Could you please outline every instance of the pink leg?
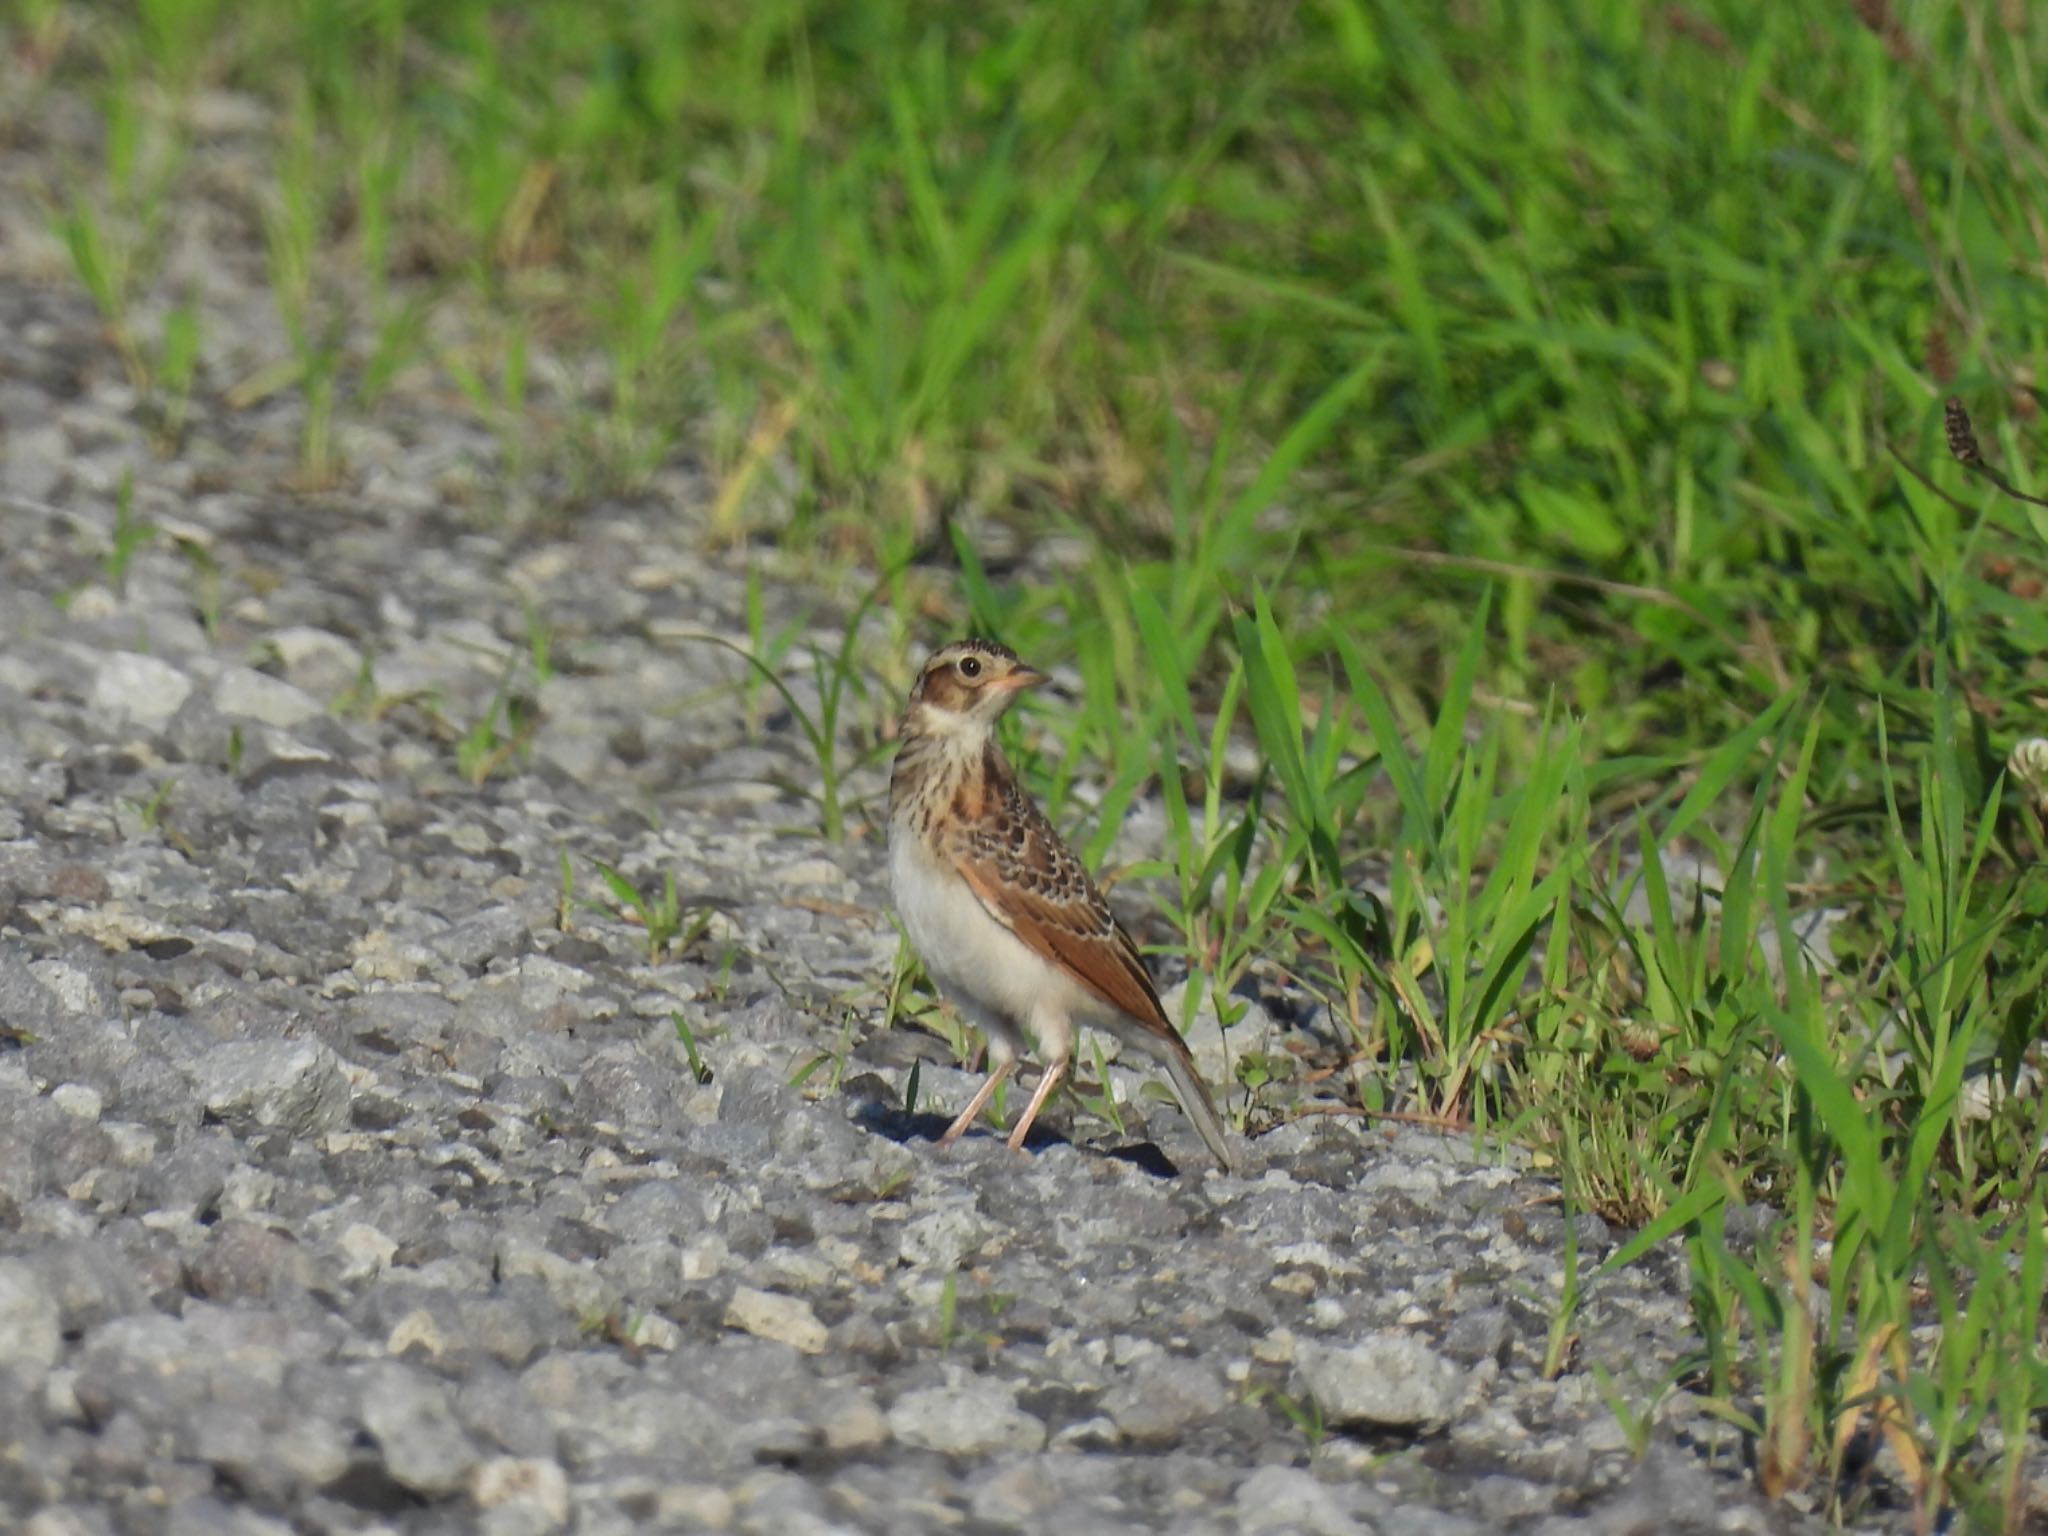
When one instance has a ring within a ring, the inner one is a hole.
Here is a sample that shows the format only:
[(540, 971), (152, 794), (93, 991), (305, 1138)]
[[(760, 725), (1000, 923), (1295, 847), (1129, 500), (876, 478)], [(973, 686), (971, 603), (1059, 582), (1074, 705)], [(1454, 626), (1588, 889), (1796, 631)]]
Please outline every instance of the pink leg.
[(1030, 1130), (1043, 1105), (1053, 1090), (1067, 1076), (1068, 1060), (1062, 1058), (1048, 1063), (1038, 1085), (1018, 1122), (1007, 1140), (1008, 1147), (1013, 1151), (1021, 1151)]
[(1016, 1063), (1014, 1059), (1002, 1063), (991, 1072), (964, 1110), (939, 1138), (936, 1144), (940, 1146), (950, 1146), (965, 1133), (985, 1108), (996, 1089), (1015, 1069)]

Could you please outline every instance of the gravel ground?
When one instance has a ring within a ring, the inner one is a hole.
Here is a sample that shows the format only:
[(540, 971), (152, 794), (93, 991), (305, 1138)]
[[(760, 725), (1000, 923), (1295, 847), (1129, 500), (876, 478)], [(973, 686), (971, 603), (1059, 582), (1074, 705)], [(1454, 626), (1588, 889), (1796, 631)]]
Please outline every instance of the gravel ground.
[[(1682, 1258), (1667, 1253), (1593, 1288), (1564, 1374), (1539, 1370), (1565, 1275), (1556, 1187), (1437, 1136), (1317, 1116), (1247, 1142), (1236, 1176), (1215, 1173), (1184, 1121), (1116, 1066), (1123, 1130), (1065, 1100), (1028, 1157), (983, 1134), (941, 1152), (929, 1140), (975, 1084), (935, 1036), (881, 1025), (894, 947), (878, 836), (862, 820), (880, 773), (852, 775), (852, 837), (819, 837), (811, 753), (786, 717), (750, 731), (732, 657), (679, 636), (742, 630), (746, 559), (702, 554), (691, 530), (706, 489), (683, 469), (556, 532), (495, 532), (462, 505), (495, 462), (493, 438), (416, 380), (344, 436), (345, 483), (317, 497), (293, 491), (298, 407), (288, 396), (233, 413), (202, 397), (193, 432), (165, 457), (83, 297), (55, 278), (20, 184), (0, 180), (0, 1257), (0, 1524), (40, 1536), (80, 1533), (826, 1531), (1565, 1533), (1818, 1531), (1819, 1519), (1753, 1493), (1739, 1442), (1682, 1394), (1666, 1400), (1640, 1457), (1603, 1401), (1595, 1365), (1639, 1405), (1690, 1346)], [(681, 953), (651, 964), (637, 929), (561, 901), (562, 852), (653, 882), (670, 873), (707, 925)], [(209, 290), (209, 380), (277, 343), (226, 216), (219, 250), (181, 223), (182, 261)], [(457, 746), (513, 677), (539, 711), (530, 746), (473, 785)], [(117, 571), (115, 505), (132, 473), (135, 513), (164, 531)], [(1276, 996), (1257, 1027), (1310, 1039), (1315, 1015)], [(555, 628), (554, 677), (531, 676), (528, 611)], [(1588, 1270), (1619, 1240), (1590, 1216), (1576, 1234)]]

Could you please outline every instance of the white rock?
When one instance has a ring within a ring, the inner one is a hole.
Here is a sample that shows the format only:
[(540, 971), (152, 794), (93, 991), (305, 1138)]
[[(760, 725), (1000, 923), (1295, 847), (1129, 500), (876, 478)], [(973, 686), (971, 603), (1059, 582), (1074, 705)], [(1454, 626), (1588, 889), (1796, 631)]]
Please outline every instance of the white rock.
[(621, 1335), (621, 1341), (639, 1348), (671, 1353), (682, 1346), (684, 1338), (681, 1327), (658, 1313), (649, 1312), (636, 1315), (629, 1319)]
[(244, 1164), (229, 1170), (223, 1182), (223, 1187), (217, 1202), (221, 1215), (243, 1215), (267, 1209), (275, 1197), (277, 1178), (266, 1171)]
[(386, 1351), (395, 1356), (403, 1356), (409, 1349), (420, 1348), (430, 1357), (438, 1358), (448, 1351), (447, 1341), (429, 1309), (422, 1307), (410, 1311), (395, 1324), (385, 1342)]
[(356, 647), (338, 635), (314, 627), (296, 626), (273, 631), (267, 642), (293, 684), (317, 692), (335, 692), (354, 684), (361, 678), (362, 654)]
[(68, 1115), (86, 1121), (95, 1122), (99, 1120), (104, 1106), (103, 1096), (95, 1089), (87, 1085), (75, 1083), (63, 1083), (51, 1090), (50, 1098), (53, 1105)]
[(127, 901), (117, 898), (100, 904), (66, 908), (57, 913), (56, 922), (61, 931), (90, 939), (109, 952), (137, 949), (178, 935), (165, 925), (159, 916), (137, 908)]
[(1294, 1360), (1299, 1342), (1295, 1334), (1284, 1326), (1273, 1329), (1252, 1344), (1252, 1353), (1255, 1359), (1268, 1364), (1289, 1364)]
[(789, 864), (775, 873), (785, 886), (839, 888), (847, 886), (849, 882), (844, 871), (829, 859), (811, 858)]
[(806, 1354), (819, 1354), (827, 1347), (828, 1333), (809, 1305), (799, 1298), (742, 1286), (736, 1291), (723, 1316), (726, 1326), (736, 1328), (758, 1337), (784, 1343)]
[(350, 1099), (348, 1083), (331, 1048), (311, 1040), (257, 1040), (228, 1042), (208, 1050), (194, 1065), (194, 1075), (208, 1112), (234, 1129), (283, 1129), (308, 1136), (339, 1129), (347, 1121)]
[(346, 1227), (339, 1236), (338, 1245), (346, 1260), (341, 1271), (343, 1281), (355, 1281), (375, 1278), (385, 1270), (398, 1250), (398, 1244), (380, 1230), (366, 1223), (356, 1222)]
[(33, 961), (29, 971), (67, 1013), (82, 1015), (98, 1011), (99, 997), (92, 979), (88, 974), (63, 960)]
[(591, 1265), (572, 1260), (530, 1242), (515, 1240), (503, 1242), (497, 1250), (497, 1269), (504, 1280), (527, 1274), (540, 1279), (558, 1306), (582, 1319), (606, 1314), (615, 1299), (605, 1281)]
[(911, 1446), (950, 1455), (981, 1456), (1003, 1451), (1035, 1452), (1043, 1448), (1047, 1432), (1042, 1421), (1016, 1406), (1013, 1387), (992, 1380), (965, 1378), (950, 1385), (907, 1393), (888, 1410), (887, 1425), (897, 1440)]
[(223, 716), (250, 720), (287, 730), (325, 713), (321, 705), (308, 693), (288, 682), (245, 666), (224, 666), (214, 684), (213, 703)]
[(710, 1279), (722, 1273), (731, 1261), (730, 1249), (722, 1237), (715, 1233), (710, 1233), (693, 1240), (683, 1247), (680, 1272), (684, 1281), (695, 1282)]
[(863, 1389), (855, 1388), (836, 1396), (824, 1405), (817, 1421), (820, 1434), (827, 1448), (836, 1451), (867, 1450), (884, 1442), (888, 1434), (887, 1422), (871, 1395)]
[(57, 1303), (34, 1270), (19, 1260), (0, 1260), (0, 1368), (10, 1368), (32, 1388), (40, 1388), (59, 1355), (61, 1344)]
[(89, 697), (94, 708), (154, 729), (163, 726), (191, 695), (193, 684), (180, 670), (157, 657), (131, 652), (115, 652), (102, 660), (95, 673)]
[(899, 1240), (900, 1260), (915, 1267), (952, 1271), (968, 1256), (981, 1248), (993, 1234), (993, 1226), (979, 1214), (971, 1200), (953, 1201), (906, 1223)]
[(1345, 1347), (1304, 1340), (1297, 1345), (1297, 1368), (1328, 1425), (1394, 1428), (1428, 1432), (1442, 1428), (1455, 1414), (1464, 1396), (1465, 1372), (1418, 1336), (1397, 1330), (1381, 1330)]
[(128, 1121), (106, 1121), (101, 1127), (108, 1137), (116, 1165), (131, 1168), (144, 1167), (155, 1161), (160, 1151), (157, 1131), (147, 1126)]
[(733, 1495), (713, 1485), (693, 1482), (669, 1484), (659, 1490), (651, 1528), (713, 1531), (725, 1531), (733, 1522), (736, 1513)]
[(382, 1450), (389, 1475), (402, 1486), (427, 1497), (445, 1496), (463, 1488), (480, 1457), (451, 1409), (445, 1388), (427, 1374), (390, 1362), (376, 1369), (364, 1390), (361, 1421)]
[(545, 1520), (545, 1528), (559, 1528), (567, 1524), (570, 1512), (569, 1482), (563, 1468), (552, 1460), (499, 1456), (478, 1464), (471, 1479), (471, 1495), (480, 1509), (490, 1510), (517, 1505)]
[(97, 1536), (108, 1528), (104, 1525), (88, 1524), (85, 1517), (70, 1507), (43, 1510), (31, 1516), (21, 1528), (21, 1536)]
[(1312, 1533), (1316, 1536), (1349, 1536), (1361, 1530), (1360, 1524), (1342, 1510), (1333, 1491), (1305, 1470), (1270, 1464), (1252, 1473), (1237, 1489), (1234, 1501), (1241, 1530), (1248, 1532)]
[(43, 1387), (43, 1412), (46, 1423), (86, 1425), (91, 1421), (75, 1392), (79, 1373), (74, 1369), (55, 1369), (51, 1372)]

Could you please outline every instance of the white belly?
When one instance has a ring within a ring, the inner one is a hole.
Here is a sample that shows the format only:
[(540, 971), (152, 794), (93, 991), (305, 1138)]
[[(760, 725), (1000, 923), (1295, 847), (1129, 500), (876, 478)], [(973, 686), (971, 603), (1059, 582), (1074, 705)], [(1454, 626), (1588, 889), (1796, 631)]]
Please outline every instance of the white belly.
[(1028, 1030), (1048, 1052), (1063, 1044), (1046, 1037), (1055, 1034), (1070, 1038), (1069, 1020), (1096, 1010), (1092, 995), (994, 919), (959, 874), (934, 862), (916, 837), (892, 835), (890, 865), (893, 898), (911, 943), (940, 987), (985, 1029)]

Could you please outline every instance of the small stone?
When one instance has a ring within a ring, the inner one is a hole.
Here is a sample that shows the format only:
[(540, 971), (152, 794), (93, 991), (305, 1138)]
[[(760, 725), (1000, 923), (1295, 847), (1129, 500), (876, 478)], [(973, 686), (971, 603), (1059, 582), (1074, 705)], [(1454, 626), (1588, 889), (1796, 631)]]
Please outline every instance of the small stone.
[(274, 1175), (242, 1163), (229, 1170), (224, 1181), (218, 1207), (223, 1215), (247, 1215), (267, 1209), (275, 1197), (277, 1181)]
[(240, 768), (241, 781), (246, 785), (305, 774), (338, 771), (338, 763), (334, 754), (317, 744), (279, 728), (258, 722), (240, 728), (243, 745)]
[(970, 1199), (952, 1202), (907, 1222), (899, 1238), (899, 1254), (906, 1264), (951, 1272), (992, 1237), (994, 1230)]
[(1229, 1400), (1215, 1371), (1197, 1361), (1167, 1356), (1147, 1358), (1121, 1377), (1103, 1399), (1103, 1408), (1127, 1442), (1140, 1446), (1163, 1447), (1173, 1445), (1191, 1427), (1223, 1412)]
[(76, 1238), (46, 1243), (34, 1259), (42, 1283), (58, 1307), (60, 1333), (82, 1334), (118, 1317), (145, 1311), (149, 1303), (125, 1255), (112, 1243), (102, 1239)]
[(214, 685), (213, 704), (221, 716), (249, 720), (287, 730), (324, 714), (321, 704), (310, 695), (286, 681), (244, 666), (224, 666)]
[(411, 1349), (419, 1349), (430, 1358), (438, 1358), (448, 1351), (448, 1342), (430, 1310), (422, 1307), (409, 1312), (395, 1323), (385, 1341), (386, 1351), (395, 1356), (404, 1356)]
[(1464, 1371), (1420, 1338), (1395, 1330), (1382, 1330), (1352, 1345), (1335, 1347), (1305, 1340), (1298, 1345), (1297, 1365), (1304, 1382), (1328, 1424), (1341, 1427), (1360, 1426), (1430, 1433), (1447, 1425), (1463, 1399)]
[(341, 1129), (347, 1124), (350, 1095), (348, 1082), (333, 1051), (320, 1042), (305, 1040), (255, 1040), (224, 1043), (204, 1053), (192, 1070), (208, 1114), (241, 1134), (256, 1130), (284, 1130), (303, 1138)]
[(657, 1528), (720, 1531), (731, 1526), (736, 1512), (733, 1496), (724, 1489), (705, 1483), (677, 1483), (660, 1489), (654, 1513), (653, 1525)]
[(1234, 1502), (1241, 1530), (1248, 1532), (1312, 1533), (1316, 1536), (1352, 1536), (1362, 1527), (1342, 1510), (1333, 1491), (1307, 1471), (1287, 1466), (1265, 1466), (1254, 1472), (1237, 1487)]
[(684, 1334), (678, 1325), (657, 1313), (644, 1313), (633, 1318), (620, 1332), (620, 1342), (640, 1349), (673, 1352), (684, 1343)]
[(827, 1347), (828, 1331), (808, 1304), (799, 1298), (742, 1286), (737, 1289), (723, 1316), (726, 1326), (740, 1329), (754, 1336), (786, 1344), (806, 1354), (819, 1354)]
[(914, 1391), (900, 1398), (887, 1413), (888, 1427), (897, 1440), (913, 1447), (956, 1456), (980, 1456), (1002, 1451), (1036, 1452), (1044, 1447), (1047, 1432), (1042, 1421), (1018, 1407), (1011, 1387), (993, 1380), (967, 1378), (947, 1386)]
[(277, 629), (266, 640), (292, 685), (328, 696), (354, 685), (361, 678), (362, 654), (356, 647), (338, 635), (320, 629), (300, 626)]
[(1550, 1510), (1556, 1504), (1556, 1490), (1528, 1480), (1499, 1474), (1478, 1477), (1466, 1492), (1474, 1509), (1492, 1529), (1503, 1530), (1521, 1525)]
[(829, 1395), (813, 1409), (814, 1422), (827, 1449), (841, 1452), (866, 1451), (883, 1443), (889, 1434), (887, 1421), (870, 1393), (860, 1388), (849, 1388)]
[(1029, 1458), (1017, 1458), (998, 1466), (974, 1484), (970, 1509), (976, 1521), (1004, 1530), (1029, 1529), (1059, 1497), (1060, 1490), (1038, 1461)]
[(516, 1507), (544, 1522), (539, 1529), (559, 1529), (569, 1521), (570, 1499), (568, 1478), (562, 1467), (553, 1461), (532, 1458), (494, 1457), (477, 1465), (471, 1479), (471, 1495), (478, 1507), (487, 1511)]
[(290, 1502), (297, 1493), (324, 1486), (348, 1470), (354, 1428), (330, 1418), (294, 1412), (280, 1395), (261, 1392), (244, 1378), (227, 1400), (211, 1404), (184, 1429), (185, 1453), (195, 1460), (210, 1463), (245, 1496), (276, 1506)]
[(375, 1367), (363, 1392), (362, 1423), (381, 1448), (389, 1475), (403, 1487), (429, 1498), (455, 1493), (465, 1484), (480, 1457), (453, 1414), (444, 1388), (428, 1376), (395, 1363)]
[(101, 871), (88, 865), (72, 863), (61, 866), (52, 873), (48, 882), (48, 893), (51, 899), (62, 904), (74, 906), (98, 905), (108, 900), (111, 894), (110, 883)]
[(40, 1277), (26, 1262), (0, 1259), (0, 1372), (10, 1372), (18, 1382), (32, 1389), (39, 1389), (59, 1356), (61, 1344), (58, 1303)]
[(182, 1498), (167, 1493), (167, 1501), (174, 1498), (158, 1530), (165, 1536), (292, 1536), (292, 1527), (282, 1521), (262, 1515), (246, 1507), (238, 1507), (208, 1493), (186, 1494)]
[(313, 1288), (318, 1278), (314, 1263), (297, 1242), (284, 1233), (246, 1220), (227, 1220), (214, 1227), (212, 1239), (189, 1267), (191, 1287), (197, 1294), (218, 1301), (268, 1299)]
[(30, 1516), (21, 1529), (21, 1536), (107, 1536), (113, 1529), (100, 1512), (65, 1506), (42, 1510)]
[(1492, 1360), (1505, 1364), (1513, 1334), (1512, 1320), (1506, 1308), (1498, 1305), (1476, 1308), (1455, 1318), (1446, 1329), (1442, 1346), (1445, 1356), (1462, 1363), (1475, 1364), (1482, 1360)]
[(497, 1267), (501, 1278), (508, 1280), (521, 1276), (533, 1276), (542, 1282), (548, 1293), (563, 1310), (579, 1317), (599, 1316), (609, 1311), (615, 1298), (603, 1278), (590, 1264), (572, 1260), (525, 1240), (508, 1240), (498, 1248)]
[(694, 1091), (694, 1084), (667, 1063), (650, 1059), (635, 1047), (612, 1047), (595, 1054), (582, 1072), (571, 1101), (578, 1111), (592, 1119), (628, 1126), (662, 1126), (674, 1120), (678, 1101)]
[(116, 995), (99, 978), (77, 966), (61, 961), (52, 960), (32, 963), (29, 971), (65, 1012), (81, 1016), (112, 1014)]
[(92, 707), (154, 730), (163, 727), (191, 695), (193, 684), (180, 670), (159, 658), (134, 652), (116, 652), (104, 658), (96, 669), (90, 691)]
[(399, 1244), (378, 1229), (365, 1223), (358, 1222), (349, 1224), (341, 1233), (337, 1244), (345, 1258), (340, 1277), (346, 1282), (373, 1279), (387, 1268), (398, 1250)]
[(428, 948), (445, 960), (463, 967), (474, 974), (481, 974), (491, 961), (517, 958), (531, 947), (528, 922), (520, 911), (511, 907), (493, 907), (460, 922), (429, 939)]
[(722, 1236), (714, 1232), (681, 1246), (680, 1277), (687, 1282), (699, 1282), (714, 1278), (723, 1272), (732, 1259), (730, 1248)]
[(216, 1212), (230, 1172), (238, 1165), (240, 1148), (226, 1133), (215, 1131), (196, 1137), (170, 1150), (144, 1170), (139, 1194), (156, 1209), (190, 1219), (199, 1219)]
[(89, 1418), (78, 1399), (76, 1388), (78, 1374), (75, 1370), (60, 1368), (52, 1370), (43, 1387), (42, 1410), (45, 1422), (49, 1424), (85, 1424)]
[(1299, 1342), (1295, 1334), (1288, 1328), (1278, 1326), (1252, 1343), (1252, 1356), (1262, 1363), (1283, 1365), (1293, 1363)]
[(87, 1085), (75, 1083), (58, 1084), (50, 1093), (52, 1104), (68, 1115), (90, 1122), (98, 1122), (103, 1111), (104, 1099), (99, 1091)]
[(811, 858), (792, 863), (775, 872), (782, 883), (792, 887), (842, 887), (848, 884), (846, 873), (830, 860), (823, 858)]

